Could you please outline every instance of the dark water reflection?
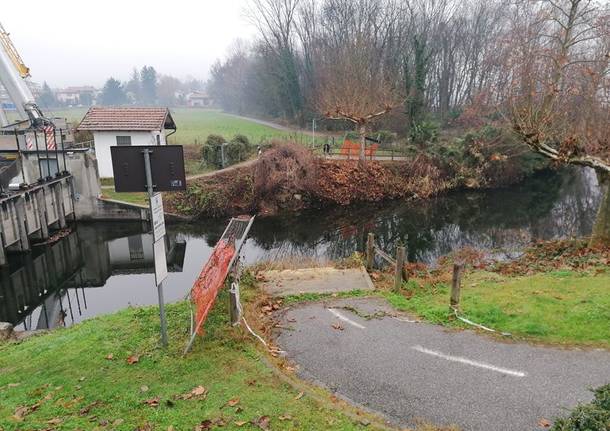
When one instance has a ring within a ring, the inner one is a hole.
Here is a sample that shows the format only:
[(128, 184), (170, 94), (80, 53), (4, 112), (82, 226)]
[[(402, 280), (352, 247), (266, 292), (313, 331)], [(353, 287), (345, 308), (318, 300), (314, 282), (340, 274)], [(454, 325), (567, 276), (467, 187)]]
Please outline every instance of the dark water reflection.
[[(383, 249), (392, 250), (400, 241), (408, 246), (409, 260), (430, 262), (458, 248), (469, 246), (487, 250), (501, 258), (512, 257), (534, 240), (584, 236), (591, 232), (600, 197), (595, 175), (588, 170), (567, 170), (561, 173), (544, 173), (510, 189), (481, 192), (460, 192), (430, 200), (404, 203), (398, 202), (308, 212), (298, 215), (257, 219), (244, 250), (245, 260), (249, 263), (287, 258), (329, 260), (345, 257), (362, 248), (368, 232), (374, 232)], [(130, 305), (156, 304), (154, 284), (151, 237), (139, 223), (111, 224), (80, 224), (73, 233), (52, 246), (43, 247), (28, 255), (11, 257), (10, 267), (0, 270), (0, 320), (20, 325), (23, 330), (68, 325), (96, 315), (112, 312)], [(175, 301), (185, 296), (226, 225), (224, 220), (201, 222), (196, 224), (169, 226), (166, 244), (170, 274), (165, 285), (166, 301)]]

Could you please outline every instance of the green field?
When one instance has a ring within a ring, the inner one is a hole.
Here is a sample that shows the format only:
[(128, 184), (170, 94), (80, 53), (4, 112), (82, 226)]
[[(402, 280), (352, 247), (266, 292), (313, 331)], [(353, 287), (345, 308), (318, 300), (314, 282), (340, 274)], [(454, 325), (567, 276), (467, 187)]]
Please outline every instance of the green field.
[[(202, 144), (209, 134), (217, 134), (221, 135), (229, 140), (237, 134), (247, 135), (251, 143), (256, 144), (271, 138), (283, 138), (296, 140), (305, 143), (309, 143), (311, 139), (310, 135), (299, 132), (292, 133), (287, 131), (277, 129), (251, 121), (230, 115), (217, 110), (197, 108), (171, 108), (171, 112), (177, 127), (177, 132), (169, 137), (169, 143), (183, 145)], [(87, 108), (74, 108), (72, 109), (49, 111), (49, 115), (66, 118), (76, 126), (86, 113)]]

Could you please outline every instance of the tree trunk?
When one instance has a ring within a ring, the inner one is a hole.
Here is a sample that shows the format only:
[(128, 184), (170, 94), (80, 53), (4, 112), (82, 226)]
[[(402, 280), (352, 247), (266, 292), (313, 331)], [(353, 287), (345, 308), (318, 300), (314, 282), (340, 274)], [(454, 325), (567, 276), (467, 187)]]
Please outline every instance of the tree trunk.
[(360, 144), (360, 153), (359, 158), (361, 162), (365, 162), (366, 156), (365, 158), (366, 138), (366, 126), (363, 124), (359, 126)]
[(593, 230), (590, 242), (590, 246), (594, 246), (601, 245), (610, 246), (610, 174), (597, 171), (598, 180), (602, 193), (602, 198)]

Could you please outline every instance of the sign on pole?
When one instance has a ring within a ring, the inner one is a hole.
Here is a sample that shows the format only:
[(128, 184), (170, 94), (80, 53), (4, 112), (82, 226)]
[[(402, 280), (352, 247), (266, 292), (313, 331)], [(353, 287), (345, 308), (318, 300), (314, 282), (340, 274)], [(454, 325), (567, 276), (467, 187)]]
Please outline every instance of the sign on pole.
[(165, 250), (165, 244), (164, 237), (161, 237), (160, 239), (154, 242), (153, 251), (155, 267), (155, 277), (156, 285), (158, 286), (164, 281), (168, 274), (167, 265), (166, 255)]
[(153, 251), (155, 267), (155, 283), (158, 291), (159, 309), (161, 328), (161, 342), (163, 346), (167, 347), (167, 327), (164, 304), (163, 291), (163, 282), (168, 274), (165, 250), (165, 237), (166, 233), (162, 197), (159, 191), (181, 191), (186, 189), (186, 181), (182, 146), (172, 145), (163, 146), (111, 146), (111, 153), (115, 186), (116, 193), (145, 191), (149, 193), (150, 217), (153, 234)]
[(150, 167), (151, 181), (154, 192), (168, 191), (184, 191), (186, 187), (186, 178), (183, 151), (183, 147), (179, 145), (164, 145), (156, 146), (110, 146), (112, 160), (115, 189), (117, 193), (126, 192), (149, 192), (149, 183), (146, 174), (146, 162), (142, 156), (144, 151), (148, 151), (148, 163)]
[(151, 217), (151, 221), (153, 229), (153, 238), (154, 242), (160, 241), (166, 234), (162, 197), (161, 193), (155, 193), (150, 199)]

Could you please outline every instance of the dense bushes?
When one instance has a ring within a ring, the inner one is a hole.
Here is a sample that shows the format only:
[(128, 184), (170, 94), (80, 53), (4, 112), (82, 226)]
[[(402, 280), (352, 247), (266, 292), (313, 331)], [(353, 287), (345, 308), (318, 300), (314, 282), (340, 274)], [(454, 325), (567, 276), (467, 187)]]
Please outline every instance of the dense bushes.
[(553, 426), (552, 431), (606, 431), (610, 430), (610, 384), (599, 388), (594, 391), (595, 397), (593, 401), (589, 404), (584, 405), (580, 405), (573, 410), (569, 417), (558, 419)]
[(304, 147), (294, 143), (290, 143), (272, 147), (262, 155), (254, 169), (254, 185), (255, 197), (261, 206), (276, 206), (271, 202), (291, 202), (295, 194), (301, 195), (297, 202), (298, 203), (307, 198), (314, 192), (317, 179), (317, 161), (314, 155)]
[(389, 165), (373, 162), (362, 164), (356, 161), (326, 160), (315, 157), (308, 149), (296, 144), (277, 144), (266, 151), (255, 164), (190, 182), (187, 192), (172, 195), (168, 203), (169, 210), (189, 216), (197, 217), (234, 215), (246, 212), (264, 214), (271, 214), (333, 204), (346, 205), (358, 202), (377, 202), (386, 199), (426, 197), (445, 190), (450, 184), (443, 169), (433, 160), (422, 155), (407, 163)]
[(229, 143), (223, 136), (211, 134), (207, 138), (201, 150), (201, 157), (205, 163), (216, 168), (223, 168), (223, 156), (222, 152), (224, 146), (224, 167), (244, 161), (254, 153), (254, 146), (251, 145), (247, 137), (243, 135), (236, 135)]
[(421, 122), (413, 124), (409, 132), (410, 142), (418, 146), (422, 146), (431, 143), (437, 142), (439, 137), (440, 129), (440, 125), (433, 121), (421, 121)]

